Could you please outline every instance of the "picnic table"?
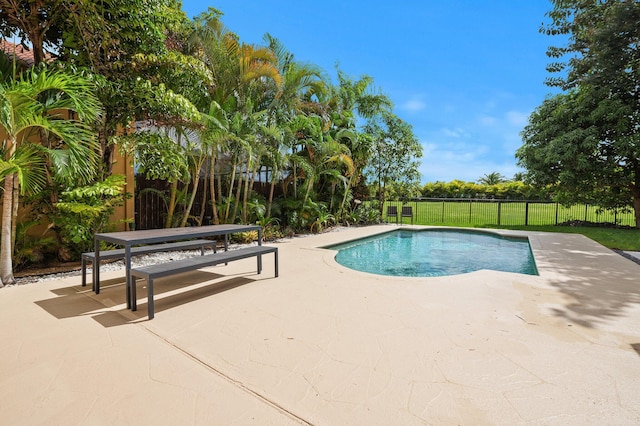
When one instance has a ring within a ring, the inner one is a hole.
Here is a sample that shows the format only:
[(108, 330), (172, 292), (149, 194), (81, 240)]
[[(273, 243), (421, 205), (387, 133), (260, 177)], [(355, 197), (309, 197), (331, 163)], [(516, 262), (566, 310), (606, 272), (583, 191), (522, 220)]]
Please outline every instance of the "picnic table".
[(127, 308), (131, 309), (133, 305), (131, 287), (131, 250), (133, 246), (142, 245), (159, 244), (174, 241), (224, 236), (224, 249), (228, 251), (228, 238), (231, 233), (258, 231), (258, 245), (262, 245), (262, 228), (256, 225), (222, 224), (194, 227), (170, 228), (162, 229), (142, 230), (101, 233), (95, 234), (94, 241), (95, 264), (93, 278), (93, 287), (95, 292), (99, 294), (100, 272), (100, 242), (102, 241), (124, 247), (124, 251), (126, 282), (126, 292)]

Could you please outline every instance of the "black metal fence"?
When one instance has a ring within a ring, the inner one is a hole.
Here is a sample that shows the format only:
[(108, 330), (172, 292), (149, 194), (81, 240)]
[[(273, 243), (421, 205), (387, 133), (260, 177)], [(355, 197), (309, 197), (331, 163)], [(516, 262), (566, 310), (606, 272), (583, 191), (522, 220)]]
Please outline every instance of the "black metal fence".
[[(602, 210), (597, 206), (584, 204), (567, 207), (555, 202), (541, 201), (475, 199), (465, 198), (457, 199), (449, 198), (422, 198), (406, 202), (394, 201), (387, 202), (383, 211), (383, 219), (387, 219), (385, 215), (387, 206), (396, 206), (398, 213), (403, 205), (412, 207), (413, 223), (427, 225), (440, 224), (509, 225), (519, 226), (538, 225), (555, 225), (573, 221), (581, 221), (599, 223), (614, 223), (618, 225), (635, 226), (635, 218), (632, 210)], [(135, 204), (135, 229), (156, 229), (164, 227), (167, 211), (167, 201), (171, 187), (167, 182), (147, 180), (138, 175), (136, 179)], [(206, 189), (205, 182), (201, 180), (191, 212), (194, 217), (202, 216), (202, 225), (211, 224), (212, 210), (205, 194)], [(268, 194), (268, 186), (262, 187), (257, 183), (254, 189)], [(410, 221), (407, 216), (403, 221)]]
[[(141, 175), (136, 175), (134, 200), (135, 206), (135, 229), (141, 230), (148, 229), (159, 229), (165, 227), (171, 186), (169, 182), (161, 180), (149, 180)], [(210, 200), (208, 182), (201, 178), (199, 182), (188, 222), (189, 225), (212, 225), (213, 210)], [(179, 196), (177, 213), (182, 215), (185, 201), (184, 194), (192, 189), (192, 184), (188, 184), (187, 189), (185, 184), (179, 182), (178, 186)], [(255, 182), (253, 189), (267, 196), (271, 187), (267, 183)], [(277, 188), (276, 194), (280, 193)]]
[(411, 206), (413, 211), (414, 223), (427, 225), (432, 224), (455, 224), (520, 225), (555, 225), (575, 221), (581, 221), (599, 223), (613, 223), (620, 225), (635, 226), (634, 212), (629, 209), (625, 210), (605, 210), (593, 205), (584, 204), (567, 207), (555, 202), (538, 201), (473, 199), (429, 198), (413, 200), (408, 202), (387, 202), (384, 210), (385, 214), (387, 206), (400, 206)]

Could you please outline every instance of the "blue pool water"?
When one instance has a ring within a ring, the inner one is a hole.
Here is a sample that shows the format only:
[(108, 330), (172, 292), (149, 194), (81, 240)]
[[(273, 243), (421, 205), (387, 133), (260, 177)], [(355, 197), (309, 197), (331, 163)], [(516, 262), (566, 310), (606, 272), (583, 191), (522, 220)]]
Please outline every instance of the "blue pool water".
[(461, 274), (484, 269), (533, 275), (539, 275), (527, 238), (505, 237), (481, 232), (452, 230), (423, 230), (419, 231), (399, 230), (380, 235), (342, 244), (325, 247), (338, 251), (336, 261), (343, 266), (360, 271), (381, 275), (419, 277), (431, 277)]

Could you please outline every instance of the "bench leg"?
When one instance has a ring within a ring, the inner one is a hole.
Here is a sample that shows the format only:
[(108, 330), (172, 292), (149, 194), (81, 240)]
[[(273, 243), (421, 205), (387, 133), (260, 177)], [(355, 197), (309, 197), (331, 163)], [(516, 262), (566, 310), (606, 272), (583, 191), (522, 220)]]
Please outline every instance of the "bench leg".
[(99, 284), (100, 276), (100, 262), (99, 258), (100, 250), (100, 244), (98, 240), (94, 236), (94, 257), (92, 261), (92, 272), (93, 290), (96, 294), (100, 294), (100, 282)]
[(154, 318), (154, 308), (153, 283), (153, 279), (149, 278), (148, 281), (148, 319), (150, 320)]
[(137, 277), (135, 276), (131, 276), (131, 289), (130, 294), (127, 294), (127, 297), (130, 297), (131, 303), (130, 302), (130, 307), (132, 311), (136, 311), (137, 309), (137, 297), (136, 293), (137, 283)]
[(100, 290), (100, 285), (98, 280), (96, 277), (96, 263), (94, 258), (92, 261), (91, 259), (92, 277), (92, 282), (93, 290), (95, 294), (99, 294)]
[(82, 287), (85, 287), (86, 285), (86, 273), (87, 259), (83, 256), (82, 255), (81, 261), (82, 281)]
[(262, 270), (262, 257), (263, 256), (259, 255), (257, 257), (257, 273), (260, 274), (261, 274)]
[(278, 277), (278, 253), (277, 249), (274, 253), (275, 265), (275, 277)]

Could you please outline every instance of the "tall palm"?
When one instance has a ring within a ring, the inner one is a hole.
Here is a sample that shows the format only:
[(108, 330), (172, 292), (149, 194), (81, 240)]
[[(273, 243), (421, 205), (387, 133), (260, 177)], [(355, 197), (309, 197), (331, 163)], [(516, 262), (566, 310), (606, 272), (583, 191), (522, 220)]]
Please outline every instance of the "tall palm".
[(498, 172), (492, 172), (482, 176), (482, 177), (478, 179), (478, 183), (484, 185), (497, 185), (495, 184), (506, 182), (507, 179), (501, 174)]
[[(44, 69), (38, 71), (32, 70), (27, 72), (19, 79), (2, 79), (9, 82), (0, 84), (0, 126), (4, 133), (3, 146), (4, 187), (2, 213), (2, 226), (0, 234), (0, 285), (14, 283), (12, 256), (13, 249), (12, 230), (17, 217), (17, 199), (19, 192), (28, 190), (37, 191), (43, 187), (48, 172), (59, 183), (87, 183), (95, 174), (97, 162), (95, 134), (91, 132), (90, 123), (96, 119), (101, 109), (88, 81), (81, 77)], [(73, 111), (77, 116), (77, 120), (64, 119), (64, 111)], [(39, 134), (46, 135), (47, 145), (40, 145)], [(34, 161), (20, 161), (26, 155)]]
[(267, 207), (268, 214), (270, 214), (276, 180), (285, 177), (285, 167), (290, 166), (291, 170), (288, 180), (293, 182), (294, 198), (297, 198), (297, 189), (300, 170), (307, 179), (308, 185), (313, 183), (311, 176), (314, 172), (307, 156), (303, 155), (305, 150), (304, 146), (322, 138), (322, 133), (317, 119), (313, 117), (319, 110), (317, 100), (314, 95), (324, 83), (324, 75), (319, 67), (297, 61), (278, 39), (266, 34), (264, 38), (270, 49), (277, 60), (278, 69), (282, 77), (280, 86), (272, 88), (271, 93), (267, 93), (271, 100), (268, 106), (267, 125), (269, 135), (267, 144), (269, 152), (267, 165), (270, 170), (271, 185)]
[[(349, 152), (349, 157), (355, 170), (349, 175), (349, 188), (357, 185), (361, 181), (364, 169), (368, 163), (371, 156), (371, 145), (369, 139), (358, 128), (358, 123), (374, 120), (386, 111), (390, 110), (392, 106), (391, 99), (373, 88), (373, 79), (368, 76), (363, 76), (358, 79), (351, 78), (342, 71), (338, 70), (338, 85), (328, 84), (319, 87), (314, 92), (322, 109), (321, 115), (326, 122), (324, 128), (330, 137), (346, 146)], [(344, 208), (349, 193), (345, 192), (340, 207)]]
[[(213, 102), (218, 105), (222, 115), (224, 126), (211, 138), (210, 151), (215, 157), (219, 155), (228, 157), (232, 164), (227, 202), (221, 220), (226, 221), (235, 219), (235, 211), (230, 217), (230, 205), (234, 192), (236, 201), (234, 211), (238, 207), (240, 200), (246, 200), (253, 175), (253, 170), (259, 167), (259, 158), (252, 146), (260, 127), (267, 122), (261, 113), (269, 103), (267, 94), (279, 91), (282, 79), (277, 65), (277, 59), (272, 51), (264, 47), (241, 43), (236, 35), (228, 31), (221, 23), (219, 13), (213, 9), (195, 19), (193, 32), (190, 39), (191, 52), (200, 58), (212, 71), (215, 81), (215, 89), (212, 95)], [(212, 200), (215, 200), (215, 179), (210, 179)], [(211, 172), (215, 171), (215, 158), (211, 157)], [(217, 152), (222, 147), (226, 148), (226, 152)], [(214, 222), (217, 215), (214, 204)], [(246, 212), (242, 212), (242, 216), (246, 218)]]
[(281, 85), (271, 94), (271, 102), (269, 106), (269, 126), (277, 123), (285, 124), (299, 114), (312, 112), (317, 109), (318, 103), (312, 100), (314, 93), (318, 91), (319, 87), (323, 86), (325, 77), (320, 68), (314, 65), (296, 61), (294, 57), (282, 44), (278, 39), (266, 33), (265, 40), (276, 59), (281, 79)]

